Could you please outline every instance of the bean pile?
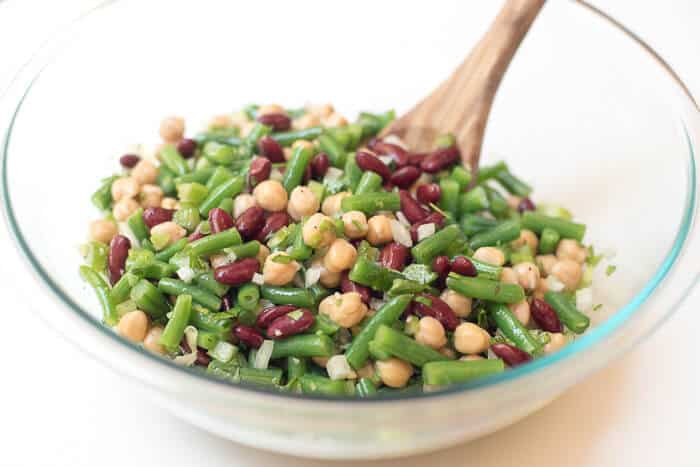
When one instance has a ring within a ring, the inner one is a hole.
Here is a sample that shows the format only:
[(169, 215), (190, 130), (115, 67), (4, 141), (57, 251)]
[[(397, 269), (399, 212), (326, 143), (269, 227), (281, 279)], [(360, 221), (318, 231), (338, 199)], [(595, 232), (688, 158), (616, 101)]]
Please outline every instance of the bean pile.
[(80, 269), (81, 276), (95, 291), (102, 307), (104, 323), (147, 350), (223, 379), (307, 394), (368, 397), (389, 392), (430, 390), (494, 374), (557, 351), (589, 326), (591, 272), (596, 258), (581, 243), (585, 230), (564, 208), (534, 205), (530, 186), (511, 173), (505, 162), (481, 168), (476, 178), (460, 164), (460, 155), (452, 135), (440, 135), (430, 153), (414, 153), (395, 137), (375, 137), (393, 119), (393, 112), (379, 114), (363, 113), (351, 124), (330, 105), (295, 109), (269, 105), (245, 107), (241, 112), (214, 117), (205, 131), (187, 139), (183, 118), (167, 117), (160, 125), (161, 143), (154, 154), (132, 153), (121, 156), (122, 173), (104, 179), (91, 200), (104, 216), (89, 225), (89, 241), (81, 248), (86, 262)]

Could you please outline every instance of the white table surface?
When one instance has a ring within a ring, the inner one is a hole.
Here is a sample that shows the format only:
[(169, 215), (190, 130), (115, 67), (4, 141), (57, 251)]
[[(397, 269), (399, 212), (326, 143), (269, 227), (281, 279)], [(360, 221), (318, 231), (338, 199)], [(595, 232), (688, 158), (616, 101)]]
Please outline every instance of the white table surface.
[[(613, 466), (700, 465), (700, 450), (697, 445), (700, 412), (699, 349), (695, 332), (700, 326), (700, 289), (695, 292), (658, 333), (639, 347), (569, 391), (547, 407), (514, 426), (477, 441), (419, 457), (368, 463), (334, 463), (292, 458), (244, 447), (215, 437), (187, 425), (140, 398), (134, 388), (63, 340), (31, 314), (12, 288), (19, 267), (4, 225), (0, 230), (0, 287), (3, 293), (1, 347), (5, 353), (0, 389), (0, 466), (82, 466), (167, 465), (171, 467), (199, 465), (216, 466), (256, 465), (317, 466), (334, 465), (421, 466), (431, 464), (443, 466)], [(694, 93), (700, 97), (700, 32), (696, 23), (700, 15), (700, 3), (695, 0), (675, 0), (671, 2), (638, 2), (634, 0), (596, 1), (653, 44), (679, 72)], [(90, 2), (80, 0), (60, 1), (8, 0), (0, 3), (0, 89), (4, 88), (15, 71), (57, 23), (72, 17)]]

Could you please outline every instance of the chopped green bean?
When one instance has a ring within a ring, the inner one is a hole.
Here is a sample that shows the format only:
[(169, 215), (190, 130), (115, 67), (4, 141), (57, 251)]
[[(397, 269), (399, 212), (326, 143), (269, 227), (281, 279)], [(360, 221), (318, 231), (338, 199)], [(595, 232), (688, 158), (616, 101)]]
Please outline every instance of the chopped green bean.
[(435, 257), (446, 251), (450, 244), (456, 240), (461, 233), (458, 225), (452, 224), (419, 242), (418, 244), (412, 247), (411, 251), (414, 259), (419, 263), (426, 264), (430, 264)]
[(470, 239), (469, 244), (470, 248), (474, 250), (484, 246), (491, 246), (505, 244), (520, 237), (521, 225), (518, 220), (511, 220), (502, 222), (494, 227), (476, 234)]
[(371, 171), (365, 171), (362, 175), (358, 184), (354, 191), (354, 195), (363, 195), (361, 194), (376, 192), (380, 190), (382, 186), (382, 177), (376, 173)]
[(304, 308), (312, 308), (314, 305), (314, 298), (310, 290), (301, 288), (281, 287), (265, 285), (261, 287), (261, 294), (264, 299), (268, 300), (277, 305), (284, 305), (286, 304), (298, 306)]
[(383, 349), (394, 356), (420, 367), (431, 361), (438, 361), (449, 360), (449, 358), (432, 348), (422, 344), (400, 332), (386, 325), (383, 324), (378, 327), (373, 340)]
[(162, 292), (169, 295), (190, 295), (194, 301), (210, 309), (215, 311), (219, 309), (221, 305), (221, 299), (216, 295), (203, 288), (193, 284), (189, 284), (180, 280), (167, 277), (160, 280), (158, 284), (158, 289)]
[(552, 306), (563, 324), (569, 329), (577, 334), (581, 334), (587, 329), (590, 324), (590, 320), (587, 316), (580, 312), (567, 296), (562, 293), (550, 291), (545, 293), (544, 297), (546, 302)]
[(430, 385), (445, 385), (457, 383), (462, 383), (487, 376), (503, 372), (505, 368), (503, 360), (499, 359), (486, 359), (482, 360), (462, 361), (435, 361), (425, 364), (422, 369), (422, 374), (424, 383)]
[(495, 322), (499, 330), (519, 348), (524, 351), (532, 355), (538, 355), (542, 350), (542, 345), (532, 336), (508, 307), (501, 303), (492, 303), (488, 305), (489, 315)]
[(516, 303), (524, 300), (525, 296), (523, 288), (516, 284), (512, 284), (475, 277), (463, 277), (451, 272), (446, 281), (447, 287), (467, 297), (496, 302), (501, 303)]
[(376, 193), (367, 193), (360, 195), (352, 195), (344, 198), (341, 202), (341, 207), (344, 212), (353, 211), (361, 211), (369, 216), (379, 211), (396, 211), (400, 209), (400, 199), (398, 193), (390, 192), (378, 192)]
[(190, 318), (190, 314), (192, 309), (192, 297), (189, 295), (178, 295), (172, 314), (163, 331), (158, 342), (171, 352), (175, 352), (179, 346)]
[(116, 325), (118, 321), (115, 304), (110, 294), (109, 287), (99, 274), (87, 266), (80, 266), (80, 274), (83, 280), (89, 284), (94, 290), (102, 309), (104, 322), (110, 326)]
[(137, 284), (133, 286), (130, 292), (130, 298), (137, 304), (138, 308), (147, 313), (151, 318), (156, 319), (163, 317), (170, 309), (169, 303), (165, 297), (158, 289), (158, 288), (145, 279), (141, 279)]
[(275, 340), (271, 359), (283, 358), (291, 356), (300, 357), (329, 357), (333, 355), (335, 351), (335, 346), (332, 340), (327, 335), (309, 334), (300, 334), (277, 340)]
[(522, 217), (522, 226), (537, 233), (541, 233), (545, 228), (549, 228), (557, 232), (563, 238), (569, 238), (574, 239), (580, 242), (584, 236), (586, 228), (584, 224), (575, 223), (561, 218), (547, 216), (530, 211), (526, 211)]

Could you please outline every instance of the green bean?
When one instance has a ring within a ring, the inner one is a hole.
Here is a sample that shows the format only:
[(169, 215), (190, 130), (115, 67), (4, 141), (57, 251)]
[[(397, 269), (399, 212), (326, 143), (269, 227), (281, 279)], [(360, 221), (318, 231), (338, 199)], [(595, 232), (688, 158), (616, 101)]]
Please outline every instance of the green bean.
[(584, 224), (575, 223), (561, 218), (547, 216), (530, 211), (526, 211), (522, 217), (522, 226), (537, 233), (541, 233), (545, 228), (549, 228), (557, 232), (563, 238), (569, 238), (574, 239), (580, 242), (584, 236), (586, 228)]
[(460, 205), (460, 186), (458, 182), (450, 178), (445, 178), (440, 180), (439, 185), (441, 190), (441, 194), (439, 202), (439, 207), (443, 210), (452, 214), (453, 217), (457, 217)]
[(234, 206), (233, 199), (231, 198), (224, 198), (221, 202), (218, 207), (226, 212), (230, 215), (232, 215)]
[(247, 258), (252, 257), (256, 257), (260, 250), (261, 243), (257, 240), (253, 240), (239, 245), (235, 245), (224, 249), (224, 252), (231, 253), (235, 255), (237, 259)]
[(333, 380), (327, 377), (308, 374), (305, 374), (298, 379), (304, 394), (313, 394), (331, 396), (349, 396), (354, 394), (354, 387), (352, 381), (340, 380)]
[(465, 235), (471, 236), (494, 227), (500, 222), (494, 219), (488, 218), (475, 214), (466, 214), (461, 217), (460, 225)]
[(198, 329), (203, 330), (217, 334), (217, 335), (226, 337), (230, 336), (233, 324), (233, 319), (229, 317), (221, 317), (229, 312), (218, 313), (214, 313), (204, 308), (199, 309), (194, 305), (190, 317), (190, 324)]
[(330, 291), (328, 290), (318, 283), (317, 283), (308, 288), (308, 289), (314, 301), (314, 306), (317, 307), (321, 300), (325, 298), (330, 295)]
[(174, 145), (168, 144), (161, 149), (160, 154), (161, 162), (172, 172), (176, 175), (182, 176), (190, 171), (186, 161), (179, 153)]
[(387, 295), (391, 297), (400, 295), (405, 294), (415, 294), (424, 292), (428, 288), (431, 286), (424, 284), (411, 280), (405, 279), (395, 279), (392, 284), (391, 288), (387, 291)]
[(461, 191), (468, 187), (468, 186), (471, 181), (471, 173), (462, 166), (460, 165), (455, 165), (450, 174), (450, 178), (458, 183)]
[(550, 291), (545, 293), (544, 297), (546, 302), (552, 306), (563, 324), (572, 331), (578, 334), (583, 333), (588, 327), (590, 323), (590, 319), (584, 314), (580, 312), (567, 296), (559, 292)]
[(430, 385), (445, 385), (470, 381), (487, 376), (503, 372), (505, 368), (503, 360), (499, 359), (482, 359), (484, 360), (460, 361), (436, 361), (428, 363), (422, 367), (422, 375), (424, 383)]
[(526, 262), (530, 263), (534, 263), (534, 258), (533, 253), (529, 245), (526, 244), (515, 250), (510, 252), (509, 262), (513, 265), (515, 265)]
[(175, 265), (154, 259), (140, 263), (134, 264), (130, 271), (135, 273), (145, 278), (158, 280), (170, 276), (176, 272), (177, 268)]
[(240, 367), (238, 371), (238, 377), (240, 382), (249, 384), (267, 386), (277, 386), (281, 383), (282, 377), (282, 370), (278, 368), (259, 369), (253, 368)]
[(488, 196), (485, 188), (481, 186), (478, 186), (470, 190), (461, 194), (459, 198), (459, 213), (466, 214), (484, 210), (489, 208)]
[(193, 255), (198, 256), (211, 254), (233, 246), (241, 244), (242, 240), (240, 235), (235, 228), (232, 228), (227, 230), (201, 238), (189, 244), (185, 251), (186, 251)]
[(355, 195), (362, 195), (362, 194), (380, 191), (382, 187), (382, 177), (376, 173), (371, 171), (367, 171), (362, 174), (362, 176), (354, 192)]
[(503, 283), (498, 281), (490, 280), (477, 277), (463, 277), (451, 272), (446, 281), (447, 287), (467, 297), (496, 302), (501, 303), (516, 303), (524, 300), (525, 296), (523, 288), (516, 284)]
[(288, 193), (301, 184), (307, 167), (309, 164), (314, 154), (311, 149), (299, 145), (294, 151), (287, 165), (282, 182), (282, 184)]
[(259, 302), (260, 296), (260, 291), (257, 285), (251, 283), (247, 283), (239, 288), (237, 295), (237, 302), (238, 306), (247, 311), (252, 311), (256, 310)]
[(253, 127), (246, 137), (246, 141), (249, 145), (254, 146), (260, 138), (270, 134), (273, 131), (271, 127), (258, 122)]
[[(184, 331), (189, 321), (192, 308), (192, 297), (189, 295), (178, 296), (170, 318), (167, 323), (158, 342), (162, 345), (170, 352), (175, 352), (178, 348), (181, 341), (184, 335)], [(196, 351), (196, 349), (191, 350)]]
[(248, 326), (254, 326), (256, 322), (257, 316), (254, 310), (248, 310), (240, 309), (238, 317), (238, 322), (243, 325)]
[(80, 272), (81, 278), (93, 288), (102, 309), (104, 323), (110, 326), (116, 325), (118, 321), (115, 304), (111, 296), (108, 284), (104, 281), (100, 275), (90, 268), (86, 266), (80, 266)]
[(303, 232), (301, 227), (297, 227), (294, 231), (293, 240), (291, 247), (288, 251), (290, 256), (295, 260), (299, 261), (309, 259), (313, 253), (313, 249), (305, 243), (303, 236)]
[(270, 136), (282, 146), (290, 146), (297, 140), (313, 140), (319, 137), (323, 132), (323, 127), (311, 127), (311, 128), (295, 131), (275, 133)]
[(475, 267), (480, 278), (495, 280), (499, 280), (503, 269), (502, 267), (479, 261), (472, 257), (469, 257), (469, 259)]
[(232, 146), (223, 144), (213, 141), (209, 141), (204, 144), (202, 148), (202, 156), (214, 164), (221, 165), (230, 165), (233, 161), (235, 157), (235, 150)]
[(159, 252), (155, 254), (155, 259), (161, 261), (167, 262), (177, 253), (183, 250), (187, 246), (188, 242), (188, 238), (182, 238)]
[(395, 113), (392, 109), (382, 114), (374, 114), (367, 112), (360, 113), (357, 123), (362, 127), (362, 134), (363, 138), (374, 136), (390, 123), (395, 117)]
[(208, 190), (210, 192), (222, 184), (230, 180), (235, 176), (233, 172), (227, 168), (222, 166), (218, 166), (213, 171), (211, 175), (208, 179), (206, 183), (206, 187)]
[(160, 318), (170, 311), (170, 307), (168, 301), (162, 293), (152, 284), (147, 279), (143, 279), (133, 286), (130, 292), (130, 298), (137, 304), (138, 308), (147, 313), (151, 318), (156, 319)]
[(207, 290), (212, 293), (220, 297), (222, 297), (229, 291), (230, 287), (215, 280), (214, 278), (213, 271), (210, 271), (198, 274), (195, 278), (195, 283), (200, 287)]
[(420, 367), (431, 361), (437, 361), (450, 360), (446, 356), (430, 347), (419, 343), (410, 337), (386, 325), (380, 325), (375, 333), (374, 340), (383, 349), (389, 352), (394, 356)]
[(379, 211), (398, 211), (400, 208), (400, 199), (398, 193), (390, 192), (379, 192), (375, 193), (367, 193), (359, 195), (352, 195), (344, 198), (341, 202), (341, 207), (344, 212), (356, 210), (364, 213), (370, 215), (374, 214)]
[(210, 210), (218, 206), (224, 198), (232, 198), (234, 197), (243, 191), (245, 184), (245, 177), (239, 175), (234, 177), (218, 186), (209, 192), (207, 198), (203, 201), (199, 207), (200, 213), (203, 217), (207, 217)]
[(280, 305), (293, 305), (304, 308), (312, 308), (314, 305), (314, 298), (312, 294), (308, 289), (287, 287), (265, 286), (265, 285), (261, 287), (261, 293), (263, 298), (270, 301), (275, 304)]
[(360, 169), (355, 160), (355, 153), (351, 153), (347, 155), (346, 163), (344, 169), (345, 177), (346, 177), (348, 186), (351, 188), (354, 193), (364, 172)]
[(359, 257), (349, 273), (349, 277), (351, 281), (367, 286), (380, 291), (388, 291), (392, 286), (394, 280), (403, 278), (402, 274), (396, 271), (384, 267), (364, 257)]
[(119, 304), (129, 299), (131, 288), (138, 283), (141, 278), (140, 276), (130, 271), (126, 271), (122, 276), (114, 285), (110, 291), (110, 295), (114, 304)]
[(508, 307), (501, 303), (490, 303), (487, 308), (490, 316), (495, 322), (499, 330), (520, 349), (532, 355), (536, 355), (540, 353), (542, 349), (542, 345), (532, 336)]
[(221, 305), (221, 299), (216, 295), (203, 288), (196, 285), (190, 284), (180, 280), (166, 277), (160, 280), (158, 284), (158, 289), (164, 293), (170, 295), (190, 295), (194, 301), (214, 311), (219, 309)]
[(486, 181), (495, 177), (499, 173), (503, 171), (509, 169), (503, 160), (491, 166), (486, 166), (479, 168), (478, 177), (478, 183), (482, 183)]
[(359, 397), (364, 398), (371, 397), (377, 395), (377, 389), (375, 385), (370, 378), (360, 378), (358, 382), (355, 387), (355, 394)]
[(275, 340), (271, 359), (283, 358), (291, 356), (302, 357), (329, 357), (333, 355), (335, 351), (335, 346), (331, 338), (325, 335), (311, 334), (300, 334), (282, 339)]
[(103, 180), (99, 188), (95, 191), (91, 197), (91, 201), (95, 207), (102, 211), (109, 211), (112, 206), (112, 201), (111, 188), (112, 184), (115, 180), (119, 178), (118, 176), (113, 176), (107, 178)]
[(151, 233), (143, 220), (143, 208), (138, 208), (134, 213), (129, 216), (127, 220), (127, 224), (134, 235), (140, 242), (149, 237)]
[(176, 190), (175, 180), (176, 174), (170, 170), (163, 163), (159, 168), (157, 177), (156, 182), (162, 189), (165, 195), (170, 196), (175, 194)]
[(399, 395), (404, 396), (415, 395), (423, 393), (423, 382), (419, 380), (415, 382), (401, 388), (392, 388), (387, 386), (381, 387), (378, 391), (378, 395), (381, 397), (386, 395), (390, 395), (394, 396)]
[(458, 224), (453, 224), (446, 227), (432, 235), (424, 239), (411, 248), (411, 252), (413, 257), (417, 263), (428, 264), (432, 263), (434, 258), (447, 250), (451, 243), (455, 241), (461, 234)]
[(198, 206), (208, 197), (208, 189), (203, 185), (195, 182), (185, 183), (177, 186), (177, 194), (180, 201), (188, 205)]
[(307, 370), (307, 359), (294, 356), (288, 356), (287, 359), (287, 375), (288, 379), (299, 378), (305, 374)]
[(198, 330), (197, 339), (197, 346), (205, 349), (209, 351), (215, 348), (217, 344), (221, 341), (220, 334), (208, 331)]
[(490, 229), (481, 232), (472, 236), (469, 242), (470, 249), (476, 250), (481, 247), (505, 244), (518, 238), (520, 234), (521, 228), (520, 222), (517, 220), (512, 220), (508, 221), (505, 221)]
[(412, 300), (414, 295), (402, 295), (393, 298), (384, 304), (369, 320), (363, 327), (359, 334), (354, 338), (345, 352), (346, 359), (353, 368), (358, 369), (364, 365), (369, 357), (369, 344), (374, 338), (378, 328), (382, 325), (391, 325), (396, 322)]
[(342, 146), (329, 134), (323, 134), (318, 137), (318, 142), (320, 150), (328, 155), (329, 161), (333, 167), (342, 168), (344, 167), (346, 160), (346, 156)]
[(194, 171), (175, 178), (174, 182), (176, 186), (181, 184), (194, 182), (206, 185), (212, 176), (215, 171), (219, 168), (215, 169), (211, 167), (204, 167), (206, 168), (201, 168)]
[(539, 254), (545, 255), (554, 253), (561, 237), (557, 231), (548, 227), (542, 230), (539, 241), (538, 250)]
[(232, 134), (223, 134), (217, 131), (207, 131), (195, 135), (193, 139), (200, 145), (202, 145), (210, 141), (214, 141), (223, 144), (225, 144), (236, 147), (241, 145), (244, 141), (236, 135)]
[(109, 247), (103, 243), (95, 241), (91, 241), (81, 247), (81, 251), (85, 260), (86, 265), (95, 271), (100, 272), (106, 271)]
[(393, 355), (390, 351), (383, 347), (381, 343), (380, 343), (375, 340), (370, 341), (368, 346), (369, 354), (371, 358), (377, 361), (382, 361), (387, 360), (393, 357)]
[(324, 334), (330, 336), (334, 335), (341, 327), (331, 319), (325, 314), (319, 314), (315, 316), (314, 325), (307, 331), (310, 333), (319, 333)]
[(507, 170), (504, 170), (497, 173), (495, 177), (498, 182), (510, 193), (517, 196), (524, 197), (529, 196), (532, 191), (532, 187), (527, 184), (515, 176)]
[(501, 193), (491, 187), (485, 186), (487, 192), (489, 203), (489, 210), (495, 217), (499, 218), (503, 218), (508, 216), (510, 209), (508, 203)]

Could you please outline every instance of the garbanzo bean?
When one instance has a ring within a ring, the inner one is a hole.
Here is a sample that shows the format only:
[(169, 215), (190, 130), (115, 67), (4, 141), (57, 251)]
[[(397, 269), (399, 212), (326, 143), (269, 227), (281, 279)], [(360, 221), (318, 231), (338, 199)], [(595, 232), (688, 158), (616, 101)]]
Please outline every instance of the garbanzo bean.
[(148, 184), (153, 184), (156, 182), (158, 174), (158, 168), (154, 164), (147, 160), (143, 159), (136, 164), (136, 166), (130, 171), (130, 176), (139, 183), (143, 185)]
[(512, 268), (508, 267), (503, 267), (500, 277), (500, 281), (505, 283), (514, 284), (518, 284), (518, 276), (516, 272)]
[(566, 291), (574, 291), (580, 282), (582, 275), (582, 268), (580, 264), (573, 260), (568, 259), (565, 259), (557, 261), (552, 268), (551, 274), (564, 284)]
[(259, 116), (271, 114), (286, 114), (285, 108), (278, 104), (269, 104), (261, 106), (257, 109), (257, 115)]
[(117, 221), (121, 222), (126, 221), (128, 217), (132, 214), (139, 208), (139, 204), (135, 200), (131, 198), (124, 198), (114, 204), (112, 211), (114, 217)]
[(159, 236), (162, 235), (167, 235), (168, 240), (166, 246), (171, 244), (185, 237), (187, 231), (182, 227), (173, 221), (169, 221), (153, 226), (150, 231), (151, 235)]
[(146, 336), (148, 331), (149, 321), (146, 313), (140, 310), (134, 310), (127, 313), (122, 316), (117, 326), (117, 330), (120, 335), (130, 341), (136, 343), (142, 342)]
[(330, 218), (320, 213), (316, 213), (309, 218), (304, 224), (302, 230), (303, 239), (305, 244), (314, 248), (319, 248), (331, 245), (336, 237), (333, 222)]
[(300, 220), (304, 217), (310, 216), (318, 211), (320, 207), (320, 201), (314, 192), (306, 186), (298, 186), (292, 190), (287, 207), (287, 211), (292, 218), (296, 221)]
[(177, 201), (177, 199), (170, 197), (164, 197), (161, 202), (160, 208), (161, 207), (167, 209), (171, 209), (175, 210), (179, 209), (180, 205), (179, 201)]
[(160, 126), (160, 135), (164, 142), (169, 143), (175, 143), (183, 138), (185, 129), (185, 122), (182, 117), (174, 116), (170, 116), (162, 119)]
[(546, 355), (548, 355), (556, 352), (566, 345), (567, 339), (565, 335), (561, 333), (550, 333), (550, 341), (544, 346), (543, 350)]
[(586, 248), (582, 247), (578, 241), (574, 239), (561, 239), (557, 246), (556, 256), (559, 260), (568, 259), (572, 260), (580, 264), (583, 264), (587, 256), (587, 252)]
[(323, 261), (321, 259), (317, 259), (312, 262), (312, 267), (320, 268), (321, 270), (319, 281), (324, 287), (329, 288), (336, 288), (340, 283), (342, 276), (341, 272), (331, 272), (323, 265)]
[(257, 204), (254, 196), (250, 194), (245, 193), (237, 195), (234, 201), (233, 213), (236, 220), (244, 212), (251, 207), (256, 206)]
[(327, 216), (332, 217), (336, 215), (341, 209), (341, 203), (343, 198), (350, 196), (350, 192), (339, 192), (339, 193), (329, 196), (323, 201), (322, 208), (322, 212)]
[(268, 211), (276, 212), (284, 210), (287, 206), (288, 196), (286, 191), (281, 183), (275, 180), (267, 180), (260, 183), (254, 188), (253, 193), (257, 205)]
[(338, 272), (338, 273), (351, 268), (354, 264), (357, 258), (357, 252), (354, 246), (346, 240), (338, 237), (331, 245), (324, 258), (324, 266), (331, 272)]
[(527, 326), (530, 320), (531, 313), (529, 304), (527, 300), (522, 301), (517, 303), (507, 305), (509, 308), (520, 322), (525, 326)]
[(500, 249), (493, 247), (479, 247), (475, 252), (473, 256), (477, 260), (493, 265), (498, 266), (502, 266), (505, 262), (505, 257), (504, 253)]
[(259, 262), (261, 266), (264, 265), (265, 262), (267, 258), (270, 254), (270, 249), (266, 246), (261, 244), (257, 255), (256, 258)]
[(319, 312), (328, 316), (341, 327), (350, 328), (360, 322), (364, 318), (368, 311), (367, 307), (363, 302), (359, 293), (355, 292), (348, 292), (346, 293), (336, 293), (325, 298), (319, 305)]
[(112, 183), (111, 190), (112, 199), (116, 202), (126, 198), (132, 198), (139, 194), (141, 186), (136, 179), (129, 177), (123, 177), (116, 180)]
[(354, 239), (364, 238), (367, 234), (368, 230), (368, 223), (365, 214), (360, 211), (351, 211), (343, 214), (342, 219), (344, 226), (344, 232), (347, 237)]
[(518, 282), (520, 286), (529, 291), (531, 291), (535, 289), (540, 278), (539, 269), (535, 264), (528, 262), (524, 262), (516, 265), (512, 268), (518, 277)]
[(466, 318), (471, 314), (472, 299), (450, 289), (446, 289), (441, 293), (440, 297), (455, 313), (459, 318)]
[(307, 129), (316, 126), (320, 125), (321, 122), (319, 116), (308, 113), (292, 121), (292, 129), (297, 130)]
[(410, 378), (413, 374), (413, 368), (411, 364), (403, 360), (396, 358), (391, 358), (387, 360), (377, 361), (375, 365), (378, 373), (383, 383), (387, 386), (394, 388), (400, 388), (405, 386)]
[(113, 221), (105, 219), (92, 221), (89, 226), (89, 239), (95, 241), (100, 242), (108, 245), (112, 239), (118, 232), (117, 225)]
[(158, 185), (146, 184), (141, 187), (141, 191), (140, 196), (141, 206), (145, 208), (154, 207), (160, 207), (162, 202), (163, 196), (164, 194), (162, 189)]
[(535, 259), (538, 266), (540, 270), (541, 277), (545, 277), (551, 274), (552, 267), (556, 264), (557, 258), (553, 255), (538, 255)]
[(463, 354), (476, 354), (481, 353), (487, 350), (490, 344), (490, 337), (489, 333), (474, 323), (465, 322), (459, 325), (456, 329), (453, 336), (454, 346), (456, 350)]
[(382, 245), (393, 240), (393, 235), (390, 222), (391, 220), (387, 215), (375, 215), (368, 220), (367, 240), (374, 246)]
[(166, 353), (166, 350), (159, 342), (161, 336), (164, 328), (160, 326), (153, 326), (148, 332), (145, 338), (143, 343), (144, 347), (151, 352), (156, 354), (163, 355)]
[(264, 263), (263, 270), (263, 275), (265, 284), (277, 286), (285, 285), (291, 282), (297, 272), (300, 268), (300, 264), (295, 261), (285, 252), (275, 252), (267, 257)]
[(528, 246), (533, 254), (537, 252), (538, 243), (538, 239), (537, 235), (533, 232), (526, 229), (522, 229), (519, 238), (511, 242), (511, 248), (518, 249), (526, 245)]
[(443, 347), (447, 342), (444, 328), (438, 320), (430, 316), (426, 316), (421, 318), (418, 324), (418, 329), (415, 335), (415, 340), (422, 344), (437, 350)]

